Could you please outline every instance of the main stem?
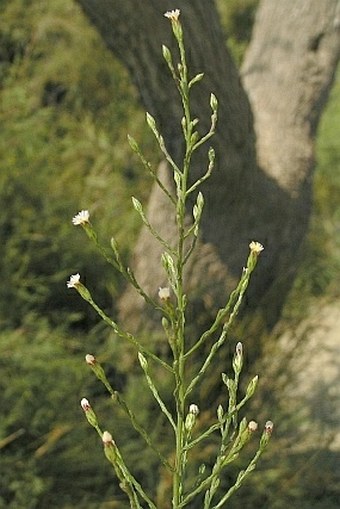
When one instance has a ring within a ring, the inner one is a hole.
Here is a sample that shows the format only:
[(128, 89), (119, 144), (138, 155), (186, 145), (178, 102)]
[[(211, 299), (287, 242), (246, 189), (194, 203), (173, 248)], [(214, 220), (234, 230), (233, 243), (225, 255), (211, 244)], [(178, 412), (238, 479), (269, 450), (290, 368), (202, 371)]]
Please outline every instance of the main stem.
[(178, 194), (178, 203), (176, 212), (178, 232), (177, 269), (177, 332), (176, 337), (177, 341), (176, 356), (174, 367), (176, 382), (176, 387), (175, 391), (177, 416), (176, 435), (176, 460), (173, 487), (173, 509), (177, 509), (183, 498), (183, 489), (185, 469), (185, 463), (184, 459), (185, 451), (184, 447), (185, 443), (185, 394), (186, 392), (184, 374), (185, 370), (185, 309), (186, 305), (183, 287), (183, 274), (185, 255), (184, 251), (186, 200), (186, 196), (192, 148), (191, 143), (192, 128), (189, 104), (189, 92), (187, 71), (183, 41), (179, 40), (180, 55), (181, 59), (180, 83), (179, 87), (183, 106), (185, 122), (185, 134), (186, 150), (184, 158), (181, 178), (180, 191)]

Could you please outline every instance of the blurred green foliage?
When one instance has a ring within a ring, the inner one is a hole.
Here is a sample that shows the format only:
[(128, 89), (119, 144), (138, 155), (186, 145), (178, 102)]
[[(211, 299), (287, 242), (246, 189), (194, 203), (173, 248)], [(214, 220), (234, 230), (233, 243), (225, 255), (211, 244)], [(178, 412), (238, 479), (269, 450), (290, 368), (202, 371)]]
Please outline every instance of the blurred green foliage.
[(234, 58), (236, 63), (240, 65), (251, 37), (252, 28), (254, 21), (257, 5), (258, 7), (259, 0), (218, 0), (217, 5), (221, 16), (221, 20), (225, 30), (226, 36), (226, 43)]
[[(70, 218), (82, 208), (90, 208), (92, 221), (105, 245), (115, 234), (125, 257), (132, 248), (139, 225), (130, 205), (131, 193), (146, 199), (150, 182), (128, 147), (125, 136), (129, 133), (139, 140), (150, 160), (155, 160), (152, 141), (144, 125), (144, 116), (127, 73), (108, 51), (75, 4), (68, 0), (41, 2), (33, 0), (3, 0), (0, 4), (0, 251), (0, 325), (1, 409), (0, 432), (0, 508), (20, 509), (41, 508), (124, 508), (123, 503), (95, 436), (88, 429), (79, 407), (81, 397), (94, 397), (95, 404), (125, 446), (126, 455), (149, 486), (153, 484), (157, 461), (150, 452), (145, 460), (143, 447), (126, 428), (126, 420), (118, 413), (114, 418), (101, 389), (88, 371), (83, 360), (86, 353), (95, 351), (105, 365), (117, 352), (105, 328), (98, 324), (98, 319), (76, 294), (65, 289), (68, 276), (79, 271), (101, 306), (114, 313), (116, 296), (121, 292), (122, 282), (95, 252), (81, 230), (72, 226)], [(304, 297), (338, 293), (335, 276), (340, 261), (339, 222), (340, 161), (337, 143), (340, 136), (340, 87), (338, 79), (322, 123), (318, 140), (318, 167), (315, 179), (315, 204), (304, 262), (291, 297), (290, 309), (296, 309)], [(264, 479), (261, 469), (248, 488), (235, 499), (235, 507), (264, 507), (280, 509), (286, 507), (323, 507), (302, 502), (308, 487), (293, 485), (285, 499), (281, 493), (281, 504), (267, 494), (276, 490), (278, 471), (274, 467)], [(218, 1), (230, 48), (239, 63), (249, 40), (257, 0)], [(110, 379), (119, 390), (124, 386), (133, 405), (141, 409), (141, 419), (145, 422), (155, 406), (145, 396), (142, 384), (135, 390), (133, 362), (129, 378), (118, 367), (109, 371)], [(155, 432), (166, 438), (161, 420), (154, 423)], [(331, 485), (325, 508), (333, 508)], [(282, 470), (291, 471), (291, 457), (282, 466)], [(310, 485), (317, 483), (310, 473)]]
[[(4, 326), (17, 326), (28, 311), (32, 310), (46, 314), (57, 323), (70, 316), (63, 283), (70, 272), (86, 270), (86, 278), (96, 284), (100, 297), (106, 305), (117, 291), (115, 277), (103, 278), (104, 265), (100, 260), (94, 265), (92, 248), (79, 243), (83, 236), (71, 226), (70, 219), (81, 208), (90, 208), (94, 220), (107, 240), (115, 233), (126, 251), (136, 230), (134, 216), (129, 214), (129, 186), (138, 186), (140, 179), (135, 161), (126, 142), (126, 133), (130, 132), (138, 137), (144, 138), (141, 128), (143, 115), (136, 105), (136, 97), (125, 72), (103, 46), (97, 34), (86, 23), (75, 4), (60, 0), (50, 4), (16, 0), (1, 3), (0, 26), (2, 36), (0, 149), (1, 157), (0, 193), (2, 207), (0, 222), (2, 252), (0, 300), (7, 304), (0, 310), (0, 323)], [(75, 303), (75, 311), (82, 311)]]

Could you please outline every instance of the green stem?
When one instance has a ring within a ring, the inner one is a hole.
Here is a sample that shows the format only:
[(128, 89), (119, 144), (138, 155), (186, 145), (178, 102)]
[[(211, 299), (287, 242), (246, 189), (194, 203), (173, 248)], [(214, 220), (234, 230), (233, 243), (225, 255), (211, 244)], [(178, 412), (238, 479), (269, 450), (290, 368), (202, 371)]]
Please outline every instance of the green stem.
[(184, 132), (185, 136), (186, 148), (183, 164), (183, 170), (180, 176), (180, 188), (178, 193), (177, 218), (178, 238), (177, 261), (177, 285), (176, 289), (177, 303), (177, 327), (176, 334), (177, 342), (176, 357), (174, 361), (175, 383), (176, 381), (175, 394), (177, 415), (176, 432), (176, 457), (175, 470), (173, 482), (173, 509), (179, 509), (183, 496), (184, 485), (185, 463), (184, 459), (187, 453), (185, 449), (185, 402), (186, 396), (184, 375), (185, 371), (185, 313), (186, 301), (183, 289), (183, 272), (185, 261), (184, 247), (185, 231), (186, 195), (192, 150), (191, 136), (192, 134), (192, 128), (189, 99), (189, 92), (186, 61), (183, 41), (180, 37), (179, 44), (181, 65), (179, 90), (181, 95), (185, 121)]
[(137, 339), (131, 334), (124, 331), (119, 327), (117, 323), (107, 316), (104, 312), (94, 301), (88, 290), (82, 284), (82, 286), (86, 291), (86, 297), (80, 290), (79, 292), (82, 296), (95, 310), (105, 323), (111, 327), (118, 336), (126, 340), (136, 347), (137, 351), (142, 354), (147, 356), (163, 366), (163, 368), (172, 373), (173, 373), (172, 367), (156, 355), (141, 345)]

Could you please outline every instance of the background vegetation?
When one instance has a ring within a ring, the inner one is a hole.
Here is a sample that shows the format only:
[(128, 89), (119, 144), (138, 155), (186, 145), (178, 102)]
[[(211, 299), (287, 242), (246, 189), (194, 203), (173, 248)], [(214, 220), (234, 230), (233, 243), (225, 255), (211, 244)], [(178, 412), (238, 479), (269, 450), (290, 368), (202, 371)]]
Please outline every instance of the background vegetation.
[[(90, 376), (83, 360), (86, 353), (94, 351), (104, 363), (111, 361), (114, 351), (106, 330), (78, 297), (66, 289), (66, 278), (78, 270), (96, 292), (96, 299), (110, 312), (115, 310), (115, 299), (120, 292), (122, 283), (97, 255), (78, 229), (72, 228), (71, 217), (82, 208), (89, 208), (104, 243), (114, 234), (128, 257), (139, 229), (130, 205), (130, 194), (147, 197), (149, 182), (125, 141), (128, 132), (138, 139), (150, 159), (157, 160), (134, 90), (125, 71), (103, 45), (99, 37), (83, 17), (78, 7), (68, 0), (41, 2), (30, 0), (2, 0), (0, 7), (0, 246), (1, 254), (0, 277), (0, 383), (1, 405), (0, 436), (0, 507), (16, 509), (45, 508), (110, 508), (123, 506), (97, 441), (84, 422), (79, 403), (82, 396), (95, 397), (98, 406), (122, 437), (129, 436), (125, 451), (136, 464), (137, 470), (151, 485), (154, 457), (141, 457), (138, 443), (128, 434), (121, 416), (113, 418), (101, 390)], [(306, 240), (306, 255), (285, 311), (286, 321), (301, 319), (308, 301), (340, 297), (336, 277), (340, 267), (340, 210), (338, 200), (340, 193), (340, 83), (337, 79), (317, 139), (318, 164), (315, 179), (314, 211), (309, 236)], [(296, 473), (296, 456), (287, 454), (280, 466), (274, 459), (275, 446), (252, 485), (241, 493), (235, 507), (242, 502), (242, 507), (295, 508), (335, 508), (337, 493), (331, 455), (321, 461), (330, 468), (322, 475), (314, 465), (304, 484)], [(240, 62), (250, 34), (256, 0), (222, 1), (220, 8), (230, 47), (236, 59)], [(110, 368), (110, 378), (118, 389), (124, 386), (133, 401), (139, 402), (143, 395), (130, 390), (132, 376)], [(278, 407), (275, 411), (277, 418), (286, 416), (290, 409)], [(280, 428), (290, 440), (288, 425)]]

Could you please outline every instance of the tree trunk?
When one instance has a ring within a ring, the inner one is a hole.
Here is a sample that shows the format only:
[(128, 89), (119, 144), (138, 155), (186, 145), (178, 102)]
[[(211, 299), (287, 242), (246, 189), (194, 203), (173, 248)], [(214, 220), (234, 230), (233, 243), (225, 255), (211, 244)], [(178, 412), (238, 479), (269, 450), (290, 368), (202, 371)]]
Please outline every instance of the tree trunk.
[[(248, 294), (248, 305), (266, 304), (268, 322), (274, 324), (297, 269), (298, 253), (307, 229), (311, 206), (312, 177), (314, 165), (314, 137), (318, 122), (330, 88), (339, 54), (340, 45), (338, 1), (334, 0), (263, 0), (258, 10), (252, 40), (242, 70), (242, 80), (226, 48), (217, 12), (213, 3), (205, 0), (177, 0), (175, 7), (181, 8), (181, 19), (184, 29), (189, 66), (192, 75), (204, 71), (205, 79), (193, 89), (192, 106), (193, 114), (200, 118), (201, 130), (205, 130), (210, 119), (209, 96), (213, 91), (219, 99), (219, 116), (217, 133), (212, 142), (217, 154), (217, 165), (211, 178), (205, 183), (203, 191), (206, 199), (200, 246), (187, 273), (188, 288), (196, 288), (197, 300), (207, 308), (220, 306), (238, 278), (251, 240), (258, 240), (266, 246)], [(99, 31), (107, 45), (129, 69), (144, 106), (156, 119), (170, 152), (179, 158), (182, 150), (179, 101), (162, 56), (161, 47), (163, 43), (174, 49), (169, 21), (162, 16), (169, 3), (156, 0), (77, 0)], [(160, 261), (161, 249), (143, 228), (134, 255), (134, 265), (137, 278), (154, 295), (165, 280)], [(169, 222), (169, 206), (157, 188), (152, 188), (149, 206), (149, 219), (169, 240), (174, 236), (174, 225)], [(122, 299), (122, 314), (134, 316), (142, 304), (129, 290)], [(192, 177), (196, 178), (205, 172), (206, 161), (202, 154), (195, 161)], [(164, 163), (159, 171), (165, 180), (171, 181)]]

